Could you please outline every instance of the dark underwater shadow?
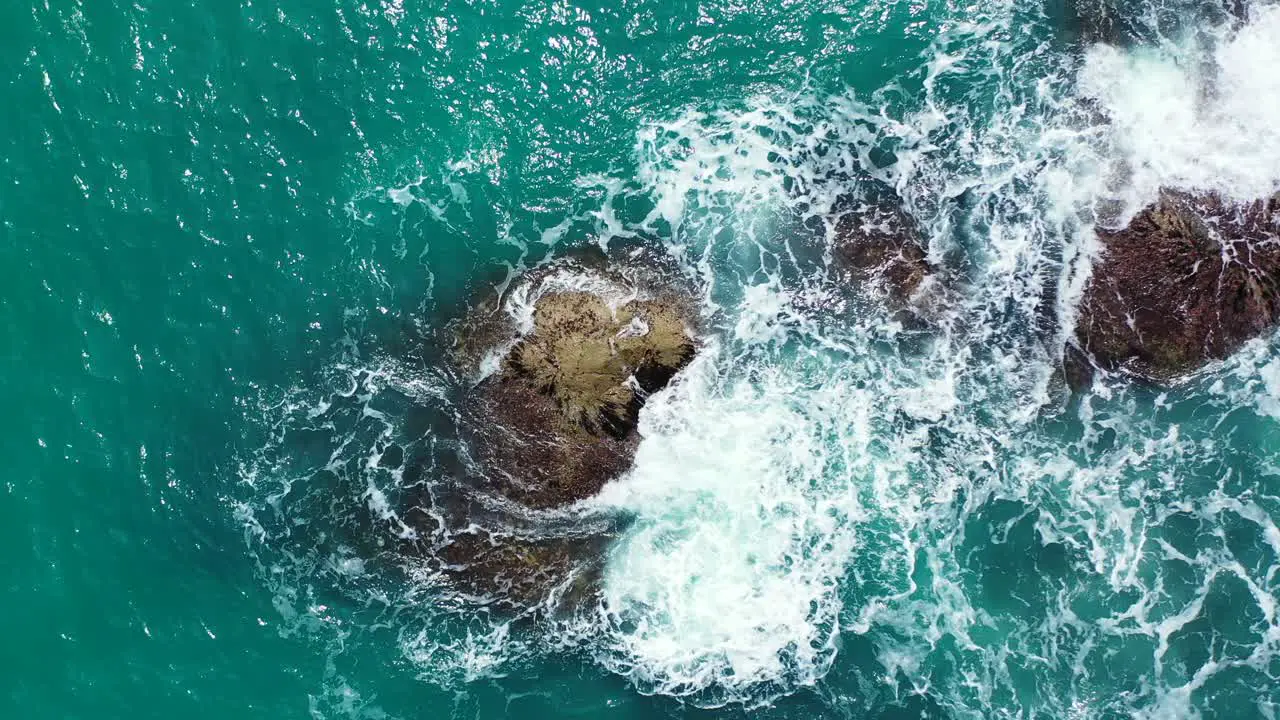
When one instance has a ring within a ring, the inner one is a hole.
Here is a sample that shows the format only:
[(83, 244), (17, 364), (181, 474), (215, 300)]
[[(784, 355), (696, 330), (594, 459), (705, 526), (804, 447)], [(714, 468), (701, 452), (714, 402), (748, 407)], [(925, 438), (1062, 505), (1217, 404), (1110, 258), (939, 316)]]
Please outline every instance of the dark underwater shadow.
[(1247, 19), (1251, 4), (1250, 0), (1093, 0), (1046, 0), (1044, 12), (1047, 19), (1061, 29), (1061, 37), (1066, 43), (1086, 45), (1101, 43), (1123, 47), (1157, 43), (1160, 39), (1173, 37), (1185, 31), (1226, 24), (1237, 27)]

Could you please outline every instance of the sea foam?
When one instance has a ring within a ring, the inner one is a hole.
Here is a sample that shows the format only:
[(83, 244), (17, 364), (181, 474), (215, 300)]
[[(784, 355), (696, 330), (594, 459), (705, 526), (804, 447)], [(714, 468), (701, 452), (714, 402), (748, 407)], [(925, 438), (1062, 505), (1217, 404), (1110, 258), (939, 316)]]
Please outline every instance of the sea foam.
[(1131, 210), (1152, 201), (1159, 188), (1167, 186), (1213, 191), (1243, 200), (1268, 196), (1280, 190), (1280, 73), (1273, 70), (1280, 65), (1280, 6), (1254, 5), (1248, 22), (1237, 30), (1231, 27), (1201, 28), (1155, 46), (1125, 49), (1101, 44), (1090, 49), (1080, 74), (1080, 93), (1099, 102), (1110, 123), (1115, 149), (1126, 165), (1121, 180), (1128, 189)]

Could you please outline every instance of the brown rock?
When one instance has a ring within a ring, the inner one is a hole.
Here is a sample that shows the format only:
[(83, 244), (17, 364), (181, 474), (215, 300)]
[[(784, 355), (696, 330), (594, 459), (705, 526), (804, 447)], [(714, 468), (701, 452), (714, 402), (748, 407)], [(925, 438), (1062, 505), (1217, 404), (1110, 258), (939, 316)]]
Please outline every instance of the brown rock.
[(918, 228), (913, 220), (897, 206), (884, 204), (862, 206), (842, 216), (837, 223), (835, 241), (832, 248), (834, 265), (849, 281), (864, 284), (870, 283), (898, 306), (908, 305), (931, 272)]
[(515, 608), (534, 606), (543, 602), (553, 590), (558, 594), (558, 610), (572, 610), (594, 595), (599, 582), (603, 536), (528, 539), (514, 536), (498, 536), (483, 530), (472, 529), (455, 535), (440, 553), (450, 583), (455, 589), (496, 605)]
[(652, 282), (637, 282), (601, 268), (577, 262), (562, 266), (616, 288), (615, 298), (633, 297), (613, 306), (593, 292), (542, 287), (552, 273), (538, 270), (522, 279), (519, 289), (533, 297), (533, 329), (521, 338), (506, 314), (490, 304), (460, 327), (458, 362), (475, 372), (485, 358), (506, 352), (495, 371), (476, 385), (462, 406), (464, 433), (479, 480), (473, 490), (486, 509), (478, 522), (474, 514), (449, 521), (459, 529), (436, 555), (444, 575), (457, 590), (508, 607), (532, 607), (557, 592), (564, 607), (585, 601), (591, 594), (599, 567), (603, 536), (572, 528), (586, 537), (522, 539), (545, 529), (534, 511), (562, 508), (597, 494), (606, 483), (628, 470), (638, 444), (637, 415), (648, 395), (664, 387), (694, 356), (691, 304), (674, 291)]
[(551, 395), (538, 389), (525, 375), (507, 371), (483, 383), (475, 395), (475, 410), (478, 415), (476, 431), (471, 443), (485, 480), (485, 491), (532, 508), (549, 508), (567, 505), (594, 495), (611, 479), (623, 473), (629, 466), (638, 439), (630, 432), (622, 436), (606, 433), (596, 433), (566, 419), (565, 413)]
[(535, 325), (533, 333), (513, 349), (507, 371), (529, 383), (532, 387), (553, 397), (567, 422), (598, 433), (626, 434), (634, 426), (640, 398), (636, 385), (649, 384), (648, 393), (659, 388), (692, 357), (693, 345), (685, 329), (685, 323), (672, 304), (659, 301), (632, 301), (614, 311), (599, 296), (582, 291), (547, 295), (535, 304)]
[(634, 432), (639, 410), (648, 394), (662, 388), (691, 358), (695, 349), (680, 305), (672, 299), (631, 300), (614, 309), (594, 293), (576, 291), (546, 293), (534, 303), (534, 330), (514, 345), (498, 373), (482, 382), (476, 391), (475, 406), (479, 413), (476, 443), (481, 466), (501, 496), (535, 508), (559, 506), (589, 497), (628, 466), (638, 440)]
[(1169, 378), (1213, 359), (1222, 359), (1246, 341), (1265, 332), (1280, 319), (1280, 297), (1276, 296), (1280, 273), (1280, 233), (1277, 226), (1280, 197), (1246, 204), (1231, 204), (1212, 194), (1195, 195), (1166, 189), (1156, 203), (1141, 212), (1124, 228), (1098, 230), (1103, 249), (1081, 303), (1076, 333), (1081, 346), (1098, 365), (1153, 378)]

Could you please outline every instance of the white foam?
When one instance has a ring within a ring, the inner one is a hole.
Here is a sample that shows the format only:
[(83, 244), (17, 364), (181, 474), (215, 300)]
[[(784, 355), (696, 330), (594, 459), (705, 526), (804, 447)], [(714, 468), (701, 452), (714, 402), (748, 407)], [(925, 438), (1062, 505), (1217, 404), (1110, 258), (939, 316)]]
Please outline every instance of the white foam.
[[(928, 355), (908, 364), (875, 343), (902, 330), (880, 310), (825, 325), (819, 317), (838, 305), (805, 302), (824, 295), (796, 254), (780, 221), (791, 211), (827, 218), (841, 193), (857, 190), (846, 177), (868, 167), (877, 132), (921, 138), (945, 123), (940, 103), (905, 122), (891, 120), (853, 98), (797, 97), (784, 100), (761, 98), (742, 111), (692, 112), (639, 133), (640, 179), (658, 208), (645, 222), (665, 221), (673, 229), (673, 251), (691, 250), (688, 260), (709, 287), (707, 312), (722, 310), (724, 333), (672, 387), (652, 398), (641, 414), (642, 441), (632, 472), (604, 490), (594, 505), (636, 518), (613, 549), (606, 567), (599, 660), (646, 692), (678, 696), (695, 705), (756, 704), (820, 681), (837, 657), (843, 617), (857, 633), (887, 624), (915, 636), (923, 614), (893, 608), (907, 590), (918, 528), (929, 494), (945, 505), (957, 486), (941, 482), (924, 491), (916, 474), (930, 423), (943, 424), (979, 447), (990, 440), (966, 409), (988, 401), (1035, 408), (1044, 400), (1023, 391), (1028, 382), (1040, 388), (1051, 369), (1026, 348), (1012, 348), (982, 369), (982, 378), (999, 377), (1000, 388), (975, 397), (970, 337), (944, 337)], [(1041, 288), (1028, 281), (1045, 262), (1047, 228), (997, 217), (979, 294), (969, 301), (984, 334), (998, 334), (982, 308), (1013, 298), (1031, 314)], [(975, 616), (957, 582), (940, 576), (933, 586), (946, 599), (930, 611), (952, 617), (947, 626), (962, 635)], [(889, 593), (846, 608), (856, 589), (843, 583), (862, 550), (875, 547), (870, 576)], [(929, 153), (904, 149), (904, 162), (875, 172), (910, 194), (911, 174), (931, 170)], [(924, 650), (909, 644), (886, 648), (882, 660), (892, 669), (919, 671)], [(1010, 173), (997, 159), (968, 186), (1001, 192)], [(992, 136), (980, 151), (1007, 154), (1008, 138)], [(1083, 184), (1061, 194), (1064, 205), (1089, 196)], [(953, 58), (930, 71), (933, 79), (964, 65)], [(1026, 411), (1008, 415), (1011, 421), (1034, 416)], [(1029, 208), (1043, 197), (1021, 199)]]
[(1225, 27), (1208, 30), (1157, 46), (1122, 49), (1102, 44), (1091, 49), (1079, 77), (1081, 93), (1098, 101), (1112, 122), (1114, 146), (1131, 174), (1123, 178), (1131, 208), (1150, 202), (1161, 186), (1212, 190), (1244, 200), (1267, 196), (1280, 190), (1280, 74), (1280, 6), (1255, 6), (1250, 21), (1237, 32)]
[[(647, 691), (689, 697), (698, 704), (711, 705), (748, 698), (762, 686), (788, 689), (814, 683), (825, 674), (835, 655), (841, 605), (837, 585), (854, 544), (853, 519), (862, 515), (856, 493), (851, 493), (842, 478), (831, 478), (831, 453), (843, 451), (825, 433), (834, 417), (820, 417), (808, 392), (782, 373), (768, 373), (759, 384), (722, 378), (713, 351), (702, 357), (674, 389), (651, 400), (643, 415), (644, 440), (631, 473), (608, 488), (593, 504), (636, 515), (636, 524), (610, 553), (605, 586), (602, 623), (608, 633), (603, 661)], [(866, 399), (851, 393), (844, 402), (826, 406), (829, 413), (847, 412)]]

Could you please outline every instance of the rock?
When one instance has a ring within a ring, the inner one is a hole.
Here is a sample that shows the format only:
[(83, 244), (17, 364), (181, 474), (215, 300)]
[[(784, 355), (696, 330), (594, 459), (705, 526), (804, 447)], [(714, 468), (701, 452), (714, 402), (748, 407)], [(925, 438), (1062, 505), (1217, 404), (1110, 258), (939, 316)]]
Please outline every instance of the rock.
[(1064, 13), (1068, 32), (1086, 44), (1102, 43), (1114, 45), (1124, 45), (1133, 43), (1140, 38), (1140, 28), (1129, 21), (1122, 0), (1064, 0)]
[(557, 507), (589, 497), (629, 466), (638, 438), (635, 431), (640, 409), (648, 395), (664, 387), (694, 355), (689, 306), (672, 295), (639, 297), (633, 287), (611, 306), (601, 294), (584, 290), (552, 290), (541, 294), (533, 304), (533, 329), (511, 347), (498, 371), (477, 386), (472, 404), (477, 413), (474, 442), (480, 466), (499, 496), (535, 508)]
[(909, 306), (919, 294), (925, 281), (933, 273), (926, 257), (920, 232), (913, 219), (897, 206), (886, 204), (864, 204), (841, 216), (836, 225), (832, 252), (835, 269), (849, 282), (871, 285), (899, 308)]
[(1159, 43), (1162, 38), (1175, 37), (1189, 30), (1201, 30), (1225, 24), (1237, 28), (1248, 19), (1248, 3), (1243, 0), (1174, 0), (1156, 5), (1136, 0), (1046, 0), (1046, 15), (1062, 24), (1068, 38), (1087, 44), (1106, 44), (1116, 46)]
[(574, 260), (527, 273), (508, 290), (506, 305), (485, 304), (458, 334), (458, 363), (481, 377), (460, 405), (462, 434), (470, 454), (471, 503), (444, 521), (454, 529), (447, 544), (433, 550), (441, 573), (457, 591), (507, 608), (534, 607), (555, 596), (560, 610), (585, 601), (592, 595), (607, 529), (585, 527), (580, 518), (557, 512), (593, 495), (629, 468), (639, 442), (638, 413), (648, 396), (666, 386), (694, 356), (693, 304), (672, 276), (614, 262), (608, 267)]
[(582, 605), (596, 593), (600, 579), (603, 546), (606, 538), (600, 536), (528, 539), (515, 536), (499, 536), (480, 529), (470, 529), (453, 536), (440, 553), (447, 577), (454, 588), (484, 603), (515, 609), (536, 606), (552, 598), (556, 610), (571, 610)]
[(1192, 194), (1165, 189), (1155, 204), (1143, 210), (1124, 228), (1098, 230), (1102, 251), (1080, 305), (1076, 333), (1081, 348), (1101, 367), (1165, 380), (1193, 369), (1210, 360), (1224, 358), (1243, 343), (1269, 330), (1280, 318), (1280, 197), (1244, 204), (1231, 204), (1212, 194)]
[(567, 420), (565, 413), (550, 394), (540, 391), (529, 378), (515, 371), (506, 371), (479, 387), (472, 409), (480, 416), (470, 443), (476, 454), (477, 465), (484, 477), (483, 491), (531, 508), (542, 509), (565, 506), (594, 495), (610, 480), (627, 471), (638, 439), (631, 433), (599, 433)]
[(534, 331), (513, 349), (507, 371), (554, 399), (566, 422), (596, 433), (625, 437), (634, 427), (643, 395), (661, 389), (691, 357), (694, 349), (683, 318), (673, 302), (634, 300), (612, 310), (600, 296), (587, 292), (564, 292), (541, 297), (535, 305)]

